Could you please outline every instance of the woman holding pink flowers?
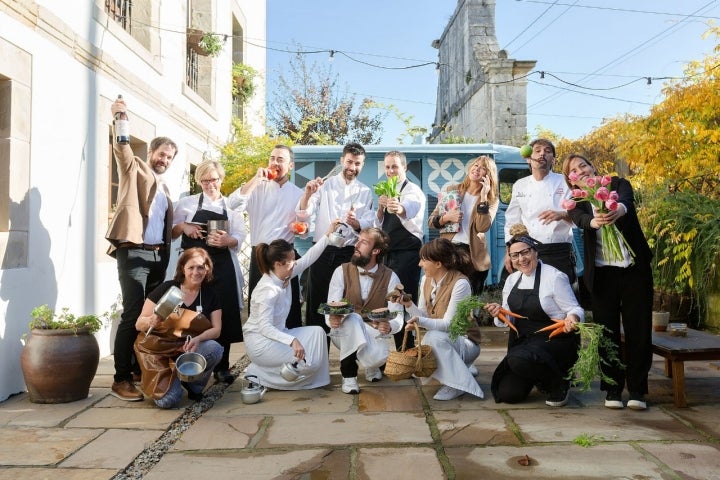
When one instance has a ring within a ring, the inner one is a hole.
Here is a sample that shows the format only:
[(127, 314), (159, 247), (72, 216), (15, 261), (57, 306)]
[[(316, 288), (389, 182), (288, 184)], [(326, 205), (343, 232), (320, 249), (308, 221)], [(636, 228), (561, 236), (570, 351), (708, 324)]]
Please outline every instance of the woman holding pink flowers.
[[(615, 176), (599, 176), (593, 164), (582, 155), (572, 154), (563, 162), (563, 172), (570, 187), (572, 199), (563, 203), (575, 225), (584, 230), (584, 281), (591, 294), (594, 321), (605, 326), (614, 345), (620, 351), (621, 320), (626, 344), (624, 370), (612, 362), (602, 365), (603, 370), (615, 383), (601, 381), (601, 390), (607, 392), (605, 403), (606, 408), (623, 409), (622, 393), (626, 384), (629, 393), (628, 408), (642, 410), (647, 407), (644, 396), (648, 391), (648, 374), (652, 360), (652, 319), (653, 282), (650, 264), (652, 254), (640, 226), (635, 209), (633, 188), (628, 180)], [(601, 350), (601, 358), (607, 359), (606, 352)]]

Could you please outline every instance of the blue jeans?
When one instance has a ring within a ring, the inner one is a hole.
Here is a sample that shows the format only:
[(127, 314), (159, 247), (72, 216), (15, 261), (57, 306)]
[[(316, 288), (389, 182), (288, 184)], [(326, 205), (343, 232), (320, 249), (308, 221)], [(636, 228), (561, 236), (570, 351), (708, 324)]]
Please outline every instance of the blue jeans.
[[(208, 340), (198, 344), (196, 352), (200, 354), (206, 359), (207, 363), (205, 370), (197, 380), (187, 384), (188, 388), (192, 393), (197, 394), (202, 393), (206, 386), (215, 367), (221, 359), (223, 352), (223, 347), (214, 340)], [(184, 394), (180, 379), (175, 377), (167, 393), (160, 399), (154, 400), (156, 405), (161, 408), (166, 409), (176, 408), (179, 404)]]
[(150, 251), (133, 248), (118, 248), (116, 254), (118, 275), (122, 296), (123, 310), (116, 334), (114, 345), (114, 364), (115, 370), (114, 381), (119, 382), (132, 379), (134, 356), (133, 344), (138, 333), (134, 326), (140, 314), (147, 295), (164, 281), (166, 269), (169, 261), (167, 250)]

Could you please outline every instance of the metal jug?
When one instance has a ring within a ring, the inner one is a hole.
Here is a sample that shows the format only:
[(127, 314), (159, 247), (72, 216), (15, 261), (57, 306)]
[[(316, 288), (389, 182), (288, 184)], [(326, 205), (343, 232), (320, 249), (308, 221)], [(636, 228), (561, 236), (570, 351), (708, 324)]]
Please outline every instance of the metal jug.
[(340, 247), (344, 246), (347, 240), (357, 237), (357, 234), (354, 229), (345, 223), (341, 222), (335, 228), (333, 232), (329, 234), (328, 239), (330, 244), (336, 247)]
[(281, 375), (286, 381), (291, 382), (296, 382), (307, 378), (307, 375), (302, 373), (303, 370), (309, 366), (303, 359), (299, 361), (289, 362), (282, 365), (281, 371)]
[(267, 391), (267, 388), (251, 380), (251, 378), (257, 380), (257, 377), (254, 375), (248, 375), (244, 377), (247, 385), (241, 389), (241, 398), (244, 404), (253, 404), (259, 402)]

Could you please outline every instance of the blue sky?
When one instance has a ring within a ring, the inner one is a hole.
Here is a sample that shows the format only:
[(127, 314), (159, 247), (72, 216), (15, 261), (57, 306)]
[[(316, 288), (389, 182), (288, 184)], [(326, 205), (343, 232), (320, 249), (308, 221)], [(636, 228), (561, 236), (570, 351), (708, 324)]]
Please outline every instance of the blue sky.
[[(508, 51), (509, 58), (537, 61), (528, 89), (528, 129), (531, 136), (540, 125), (568, 138), (578, 138), (601, 124), (602, 119), (625, 113), (644, 114), (661, 99), (662, 80), (653, 80), (649, 86), (645, 77), (680, 77), (688, 61), (700, 59), (711, 52), (716, 42), (714, 37), (702, 39), (710, 21), (720, 19), (720, 0), (634, 0), (498, 0), (496, 7), (496, 33), (500, 47)], [(437, 78), (433, 62), (437, 62), (437, 50), (431, 47), (432, 41), (440, 37), (457, 4), (456, 0), (365, 0), (361, 2), (318, 0), (303, 2), (284, 0), (267, 0), (267, 74), (268, 102), (272, 102), (279, 74), (290, 77), (289, 61), (293, 54), (277, 50), (332, 50), (346, 53), (358, 62), (336, 53), (329, 65), (339, 77), (340, 94), (355, 94), (358, 99), (370, 97), (381, 103), (393, 105), (405, 114), (414, 116), (414, 123), (429, 128), (434, 121)], [(391, 114), (386, 118), (383, 144), (394, 144), (406, 127)], [(309, 63), (329, 64), (329, 54), (325, 52), (305, 56)], [(575, 93), (568, 89), (580, 90), (552, 77), (593, 89)], [(415, 68), (397, 68), (427, 63), (432, 65)], [(360, 62), (389, 67), (376, 68)], [(547, 72), (543, 81), (540, 71)]]

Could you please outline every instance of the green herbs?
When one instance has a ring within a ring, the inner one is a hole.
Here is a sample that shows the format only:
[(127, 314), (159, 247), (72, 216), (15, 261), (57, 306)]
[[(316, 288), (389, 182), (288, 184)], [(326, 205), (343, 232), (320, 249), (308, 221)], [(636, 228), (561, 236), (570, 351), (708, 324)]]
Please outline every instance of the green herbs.
[[(619, 358), (617, 348), (604, 333), (605, 327), (599, 324), (591, 323), (578, 323), (576, 327), (581, 338), (581, 344), (578, 350), (578, 359), (572, 367), (567, 378), (574, 381), (576, 386), (582, 391), (587, 391), (591, 389), (591, 384), (594, 379), (598, 378), (612, 385), (616, 383), (613, 379), (604, 374), (601, 367), (606, 366), (617, 365), (624, 368)], [(608, 359), (600, 358), (600, 348), (605, 349)]]
[(318, 309), (318, 313), (322, 314), (335, 315), (346, 315), (353, 312), (354, 308), (352, 304), (346, 299), (341, 299), (343, 300), (333, 302), (323, 303), (319, 305)]
[(384, 195), (391, 198), (399, 197), (399, 193), (397, 185), (398, 183), (398, 176), (394, 176), (389, 178), (383, 182), (379, 182), (374, 185), (374, 193), (379, 196)]
[(458, 336), (466, 334), (468, 328), (474, 326), (476, 322), (473, 316), (473, 310), (483, 308), (486, 303), (481, 302), (478, 296), (474, 295), (470, 295), (459, 302), (458, 302), (456, 311), (451, 321), (449, 332), (449, 336), (451, 340), (455, 340)]
[[(90, 333), (95, 333), (102, 327), (102, 320), (96, 315), (90, 315), (76, 316), (70, 313), (68, 308), (63, 308), (60, 314), (56, 314), (47, 304), (41, 306), (35, 307), (31, 312), (32, 319), (29, 324), (30, 329), (43, 329), (47, 330), (64, 329), (69, 329), (76, 332), (83, 329), (88, 329)], [(107, 315), (103, 313), (103, 317)]]

